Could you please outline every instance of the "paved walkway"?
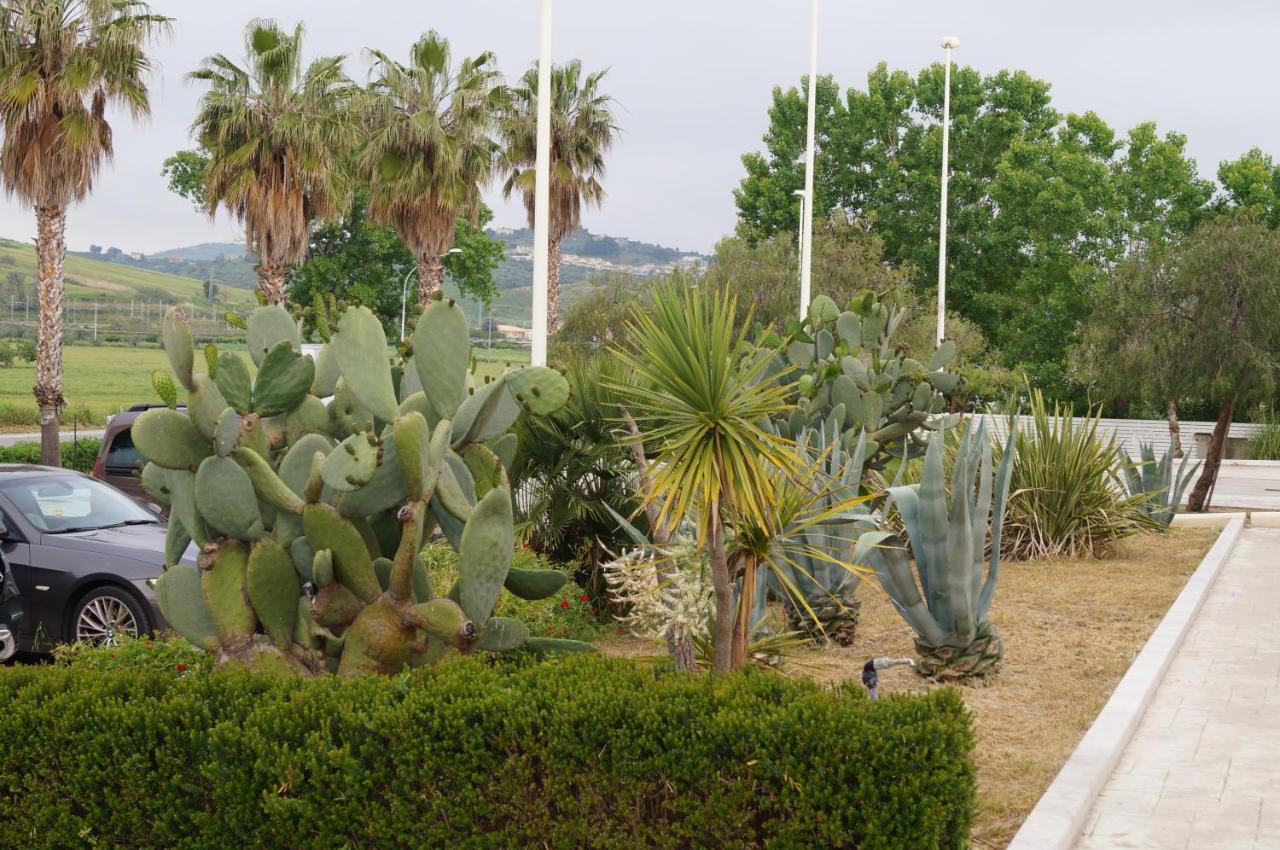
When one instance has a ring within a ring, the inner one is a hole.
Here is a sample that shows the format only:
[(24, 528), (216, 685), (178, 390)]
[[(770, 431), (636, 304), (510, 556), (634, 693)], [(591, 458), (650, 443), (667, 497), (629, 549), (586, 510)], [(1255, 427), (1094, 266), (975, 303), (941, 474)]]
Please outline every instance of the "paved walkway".
[(1077, 850), (1117, 850), (1124, 847), (1145, 850), (1280, 850), (1280, 529), (1247, 528), (1225, 564), (1134, 735), (1090, 814)]

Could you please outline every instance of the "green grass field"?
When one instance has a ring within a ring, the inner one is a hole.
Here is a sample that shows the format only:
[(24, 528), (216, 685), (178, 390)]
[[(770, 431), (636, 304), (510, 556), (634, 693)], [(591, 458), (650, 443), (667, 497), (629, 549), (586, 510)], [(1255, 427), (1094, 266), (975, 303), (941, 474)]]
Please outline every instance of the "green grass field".
[[(64, 351), (64, 395), (68, 401), (68, 412), (100, 425), (105, 417), (134, 404), (158, 400), (151, 386), (150, 375), (157, 368), (168, 370), (167, 358), (161, 349), (100, 346), (68, 346)], [(35, 380), (35, 364), (18, 363), (9, 368), (0, 368), (0, 430), (24, 431), (37, 429), (36, 409), (31, 390)], [(478, 377), (482, 383), (485, 376), (498, 376), (509, 364), (528, 363), (528, 352), (475, 349)]]
[[(97, 301), (127, 303), (133, 300), (171, 302), (178, 300), (207, 309), (211, 306), (203, 297), (202, 283), (192, 278), (166, 274), (119, 264), (68, 255), (65, 262), (66, 296), (69, 302), (90, 302)], [(24, 276), (34, 297), (35, 253), (32, 245), (5, 239), (0, 241), (0, 275), (16, 272)], [(224, 286), (220, 289), (226, 306), (253, 303), (253, 292)]]

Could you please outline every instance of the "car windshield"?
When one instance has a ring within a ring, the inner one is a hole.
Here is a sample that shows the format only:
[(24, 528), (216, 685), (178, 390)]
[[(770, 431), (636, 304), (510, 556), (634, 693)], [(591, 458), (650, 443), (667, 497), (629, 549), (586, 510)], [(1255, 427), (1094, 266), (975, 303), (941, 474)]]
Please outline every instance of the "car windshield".
[(44, 532), (59, 533), (96, 530), (109, 527), (160, 522), (157, 518), (121, 492), (108, 485), (93, 479), (76, 475), (16, 478), (0, 483), (0, 491), (32, 525)]

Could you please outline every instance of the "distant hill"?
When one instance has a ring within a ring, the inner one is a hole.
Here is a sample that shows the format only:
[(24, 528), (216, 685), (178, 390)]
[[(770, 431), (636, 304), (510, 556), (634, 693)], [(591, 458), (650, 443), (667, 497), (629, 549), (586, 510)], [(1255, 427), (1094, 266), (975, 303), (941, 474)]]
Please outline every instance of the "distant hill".
[(246, 257), (247, 253), (244, 244), (239, 242), (211, 242), (156, 252), (147, 256), (154, 258), (173, 258), (181, 260), (207, 261), (222, 258), (239, 258)]
[[(204, 296), (204, 283), (189, 276), (165, 273), (79, 253), (69, 253), (65, 262), (66, 298), (71, 303), (126, 303), (130, 302), (181, 303), (207, 309), (212, 306)], [(0, 238), (0, 307), (7, 307), (10, 301), (36, 300), (36, 259), (33, 245)], [(250, 293), (223, 287), (220, 297), (226, 303), (243, 303), (253, 300)]]
[(125, 252), (116, 247), (103, 248), (92, 245), (89, 252), (70, 252), (78, 257), (138, 268), (205, 281), (212, 280), (220, 286), (238, 289), (251, 290), (257, 285), (256, 260), (246, 254), (243, 243), (202, 243), (198, 245), (169, 249), (149, 254)]

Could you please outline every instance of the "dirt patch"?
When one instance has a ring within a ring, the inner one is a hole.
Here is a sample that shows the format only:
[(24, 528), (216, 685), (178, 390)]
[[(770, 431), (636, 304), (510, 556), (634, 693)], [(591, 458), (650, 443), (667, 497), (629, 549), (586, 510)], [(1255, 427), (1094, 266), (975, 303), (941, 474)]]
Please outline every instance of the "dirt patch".
[[(1005, 656), (997, 675), (960, 689), (973, 714), (977, 739), (978, 807), (972, 838), (976, 848), (1005, 847), (1101, 709), (1126, 670), (1217, 536), (1218, 529), (1186, 528), (1164, 535), (1143, 535), (1122, 542), (1109, 558), (1097, 561), (1058, 559), (1004, 564), (990, 619), (1004, 639)], [(861, 617), (854, 645), (806, 650), (789, 665), (788, 672), (826, 682), (859, 679), (863, 663), (873, 656), (914, 656), (912, 633), (874, 582), (864, 583)], [(902, 667), (881, 673), (881, 692), (922, 691), (934, 686)], [(600, 644), (607, 653), (632, 657), (661, 654), (660, 646), (615, 635)]]

